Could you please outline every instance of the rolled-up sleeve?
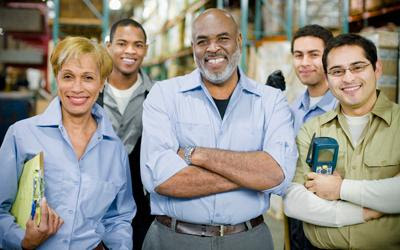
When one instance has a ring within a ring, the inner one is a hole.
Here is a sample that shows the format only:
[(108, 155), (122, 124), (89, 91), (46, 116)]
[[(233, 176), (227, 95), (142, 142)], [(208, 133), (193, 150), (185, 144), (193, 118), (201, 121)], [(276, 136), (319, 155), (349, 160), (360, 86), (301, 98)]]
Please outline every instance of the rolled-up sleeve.
[(174, 112), (169, 112), (168, 108), (171, 108), (165, 100), (168, 96), (164, 95), (160, 86), (158, 82), (152, 89), (143, 105), (143, 129), (141, 151), (141, 175), (142, 181), (146, 189), (150, 192), (154, 192), (155, 188), (167, 180), (188, 165), (178, 156), (177, 152), (179, 148), (179, 144), (175, 135), (174, 126), (171, 120), (171, 116)]
[(265, 114), (268, 119), (265, 125), (265, 130), (266, 132), (263, 144), (263, 150), (273, 157), (275, 161), (279, 164), (285, 176), (283, 181), (279, 185), (264, 191), (265, 192), (273, 193), (279, 195), (283, 195), (291, 182), (295, 173), (296, 163), (298, 157), (298, 153), (295, 140), (292, 115), (288, 104), (282, 92), (279, 92), (275, 101), (273, 110), (267, 109), (272, 114)]

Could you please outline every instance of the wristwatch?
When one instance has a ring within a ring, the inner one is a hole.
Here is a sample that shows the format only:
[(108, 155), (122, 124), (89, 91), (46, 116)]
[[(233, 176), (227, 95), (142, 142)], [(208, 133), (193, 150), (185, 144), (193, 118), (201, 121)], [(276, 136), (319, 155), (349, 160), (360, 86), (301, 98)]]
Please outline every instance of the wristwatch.
[(186, 146), (184, 149), (184, 161), (189, 165), (193, 164), (192, 163), (192, 155), (195, 149), (195, 147), (193, 146)]

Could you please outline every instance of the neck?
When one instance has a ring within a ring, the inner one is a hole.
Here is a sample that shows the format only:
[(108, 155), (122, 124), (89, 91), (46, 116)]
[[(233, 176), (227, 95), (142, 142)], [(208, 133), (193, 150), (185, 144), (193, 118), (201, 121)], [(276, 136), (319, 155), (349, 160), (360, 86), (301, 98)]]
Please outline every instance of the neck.
[(322, 96), (329, 90), (327, 82), (325, 80), (315, 85), (308, 86), (307, 89), (310, 96), (311, 97), (317, 97)]
[(375, 91), (374, 95), (369, 98), (367, 102), (359, 106), (348, 106), (341, 104), (342, 112), (347, 115), (352, 116), (362, 116), (372, 111), (377, 99), (377, 95)]
[(114, 87), (121, 90), (129, 89), (131, 86), (135, 84), (138, 78), (139, 71), (135, 72), (131, 74), (127, 75), (115, 70), (113, 70), (108, 79), (108, 82)]
[(89, 130), (91, 130), (87, 128), (95, 128), (97, 125), (95, 120), (90, 113), (86, 115), (80, 116), (73, 116), (69, 114), (62, 110), (62, 122), (67, 131), (81, 132)]
[(239, 78), (237, 70), (236, 69), (229, 79), (224, 82), (219, 84), (215, 84), (209, 81), (203, 77), (202, 78), (206, 87), (213, 98), (221, 100), (227, 99), (230, 97), (236, 86)]

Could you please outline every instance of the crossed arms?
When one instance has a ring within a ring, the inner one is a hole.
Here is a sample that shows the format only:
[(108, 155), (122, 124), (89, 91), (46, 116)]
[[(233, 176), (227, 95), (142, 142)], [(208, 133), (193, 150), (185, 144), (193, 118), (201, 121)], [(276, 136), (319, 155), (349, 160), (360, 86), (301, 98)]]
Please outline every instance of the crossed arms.
[[(343, 179), (337, 171), (332, 175), (323, 175), (310, 172), (309, 168), (305, 164), (305, 154), (307, 153), (308, 143), (306, 140), (302, 140), (300, 134), (305, 132), (304, 127), (299, 134), (297, 139), (300, 155), (295, 179), (299, 182), (291, 184), (284, 198), (284, 207), (286, 215), (315, 225), (331, 227), (338, 227), (362, 223), (382, 216), (386, 213), (400, 213), (400, 173), (396, 176), (390, 178), (375, 180), (359, 180)], [(303, 184), (299, 184), (302, 176), (306, 176), (306, 182)]]
[[(161, 84), (155, 84), (144, 104), (143, 119), (143, 129), (141, 159), (141, 172), (143, 182), (147, 190), (167, 196), (186, 198), (203, 196), (243, 188), (262, 191), (284, 184), (283, 190), (292, 177), (297, 156), (297, 150), (291, 136), (293, 132), (290, 112), (283, 95), (276, 98), (276, 102), (270, 104), (275, 106), (275, 111), (268, 116), (275, 121), (274, 125), (269, 124), (269, 128), (263, 128), (264, 138), (256, 138), (260, 141), (264, 140), (260, 149), (245, 150), (224, 150), (208, 147), (195, 142), (190, 146), (197, 146), (192, 155), (192, 165), (188, 166), (183, 159), (182, 147), (187, 146), (178, 139), (176, 128), (176, 103), (170, 100), (177, 100), (176, 96), (169, 96), (170, 92), (164, 93)], [(250, 131), (239, 131), (247, 134)], [(258, 146), (258, 141), (253, 143)]]

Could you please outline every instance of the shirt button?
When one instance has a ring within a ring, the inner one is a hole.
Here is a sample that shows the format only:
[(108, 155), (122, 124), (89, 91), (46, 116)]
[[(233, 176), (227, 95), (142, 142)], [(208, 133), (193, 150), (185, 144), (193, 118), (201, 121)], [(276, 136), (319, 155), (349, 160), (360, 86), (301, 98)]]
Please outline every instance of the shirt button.
[(68, 243), (68, 240), (64, 239), (62, 242), (66, 244)]
[(73, 210), (68, 210), (68, 213), (71, 214), (73, 213)]

